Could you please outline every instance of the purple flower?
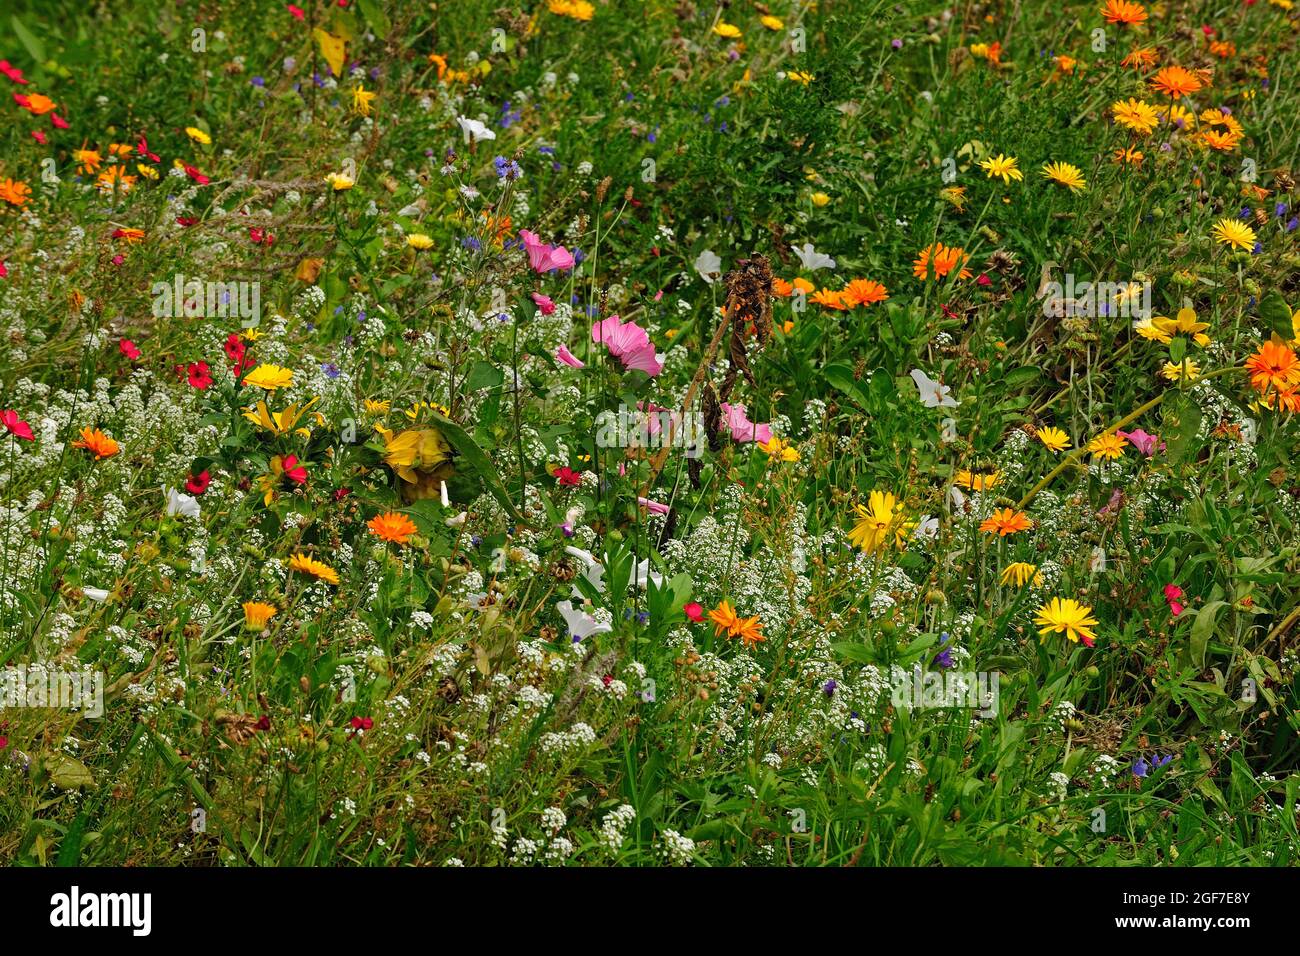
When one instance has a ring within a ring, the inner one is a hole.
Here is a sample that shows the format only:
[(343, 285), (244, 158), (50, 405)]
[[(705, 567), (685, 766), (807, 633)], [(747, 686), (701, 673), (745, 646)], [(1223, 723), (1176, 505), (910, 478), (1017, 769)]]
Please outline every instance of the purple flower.
[(952, 659), (952, 648), (945, 646), (950, 642), (951, 636), (946, 632), (941, 633), (941, 640), (940, 645), (942, 649), (936, 656), (934, 663), (943, 669), (951, 669), (955, 667), (955, 663)]
[(1132, 766), (1132, 772), (1135, 778), (1145, 778), (1149, 774), (1150, 766), (1144, 757), (1139, 757)]
[(518, 163), (503, 156), (496, 156), (493, 162), (499, 179), (510, 181), (514, 181), (522, 178), (522, 171)]
[(341, 371), (338, 366), (331, 362), (324, 362), (321, 367), (322, 372), (330, 379), (336, 379), (341, 375)]
[(265, 82), (262, 76), (255, 76), (250, 80), (251, 84), (257, 87), (265, 87)]
[(896, 38), (891, 41), (891, 45), (893, 49), (897, 50), (903, 48), (903, 40), (900, 38)]
[(837, 682), (833, 679), (829, 679), (824, 683), (822, 690), (827, 697), (833, 696), (837, 688)]

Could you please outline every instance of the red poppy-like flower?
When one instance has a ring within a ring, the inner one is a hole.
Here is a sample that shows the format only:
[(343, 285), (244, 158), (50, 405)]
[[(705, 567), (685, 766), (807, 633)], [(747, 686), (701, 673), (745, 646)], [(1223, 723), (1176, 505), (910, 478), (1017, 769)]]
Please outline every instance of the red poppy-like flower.
[(690, 602), (684, 605), (683, 610), (686, 616), (692, 621), (698, 623), (703, 621), (705, 616), (702, 606), (696, 602)]
[(160, 157), (156, 154), (149, 151), (148, 145), (146, 137), (142, 134), (139, 139), (137, 147), (137, 153), (142, 157), (146, 158), (155, 163), (160, 162)]
[(29, 441), (34, 441), (34, 436), (29, 423), (19, 418), (17, 412), (13, 410), (0, 411), (0, 422), (8, 432), (19, 438)]
[(119, 350), (121, 354), (130, 360), (135, 361), (139, 359), (141, 355), (139, 348), (129, 339), (122, 339), (119, 343)]
[(274, 236), (265, 230), (253, 226), (249, 231), (250, 240), (255, 244), (271, 246), (274, 242)]
[(177, 217), (176, 222), (183, 227), (190, 227), (198, 223), (199, 219), (196, 217)]
[(185, 163), (183, 167), (187, 176), (200, 185), (206, 185), (210, 183), (210, 178), (203, 174), (195, 167)]
[(204, 390), (211, 386), (213, 380), (210, 374), (208, 363), (202, 361), (189, 364), (186, 369), (188, 382), (193, 388)]
[(581, 473), (574, 471), (567, 466), (563, 466), (555, 471), (554, 474), (559, 485), (569, 487), (575, 487), (581, 485)]
[(297, 484), (305, 484), (307, 480), (307, 474), (305, 466), (301, 465), (295, 455), (285, 455), (282, 461), (282, 468), (285, 475), (291, 480)]
[(70, 129), (70, 124), (64, 120), (56, 113), (51, 113), (50, 116), (52, 125), (58, 129)]
[(25, 85), (29, 82), (24, 78), (22, 70), (12, 66), (7, 60), (0, 60), (0, 73), (2, 73), (13, 82), (21, 85)]
[(209, 471), (205, 469), (197, 475), (192, 474), (188, 476), (185, 486), (187, 491), (191, 494), (196, 495), (200, 495), (204, 494), (208, 487), (210, 482), (210, 475)]
[(48, 145), (48, 139), (45, 133), (40, 130), (31, 130), (31, 135), (37, 142), (43, 145)]
[(341, 501), (346, 497), (351, 494), (351, 489), (344, 487), (337, 489), (334, 493), (334, 501)]
[(350, 724), (354, 730), (362, 730), (367, 731), (373, 728), (374, 720), (370, 717), (354, 717), (350, 719)]
[(8, 271), (6, 265), (0, 260), (0, 278), (8, 278)]
[(289, 13), (298, 20), (303, 20), (305, 16), (305, 11), (298, 7), (292, 4), (288, 4), (287, 7)]
[(271, 726), (269, 715), (264, 714), (255, 725), (257, 730), (264, 731), (269, 731)]
[(1163, 590), (1164, 596), (1172, 614), (1175, 617), (1179, 616), (1184, 611), (1185, 607), (1181, 602), (1185, 592), (1178, 586), (1172, 583), (1165, 586)]
[(226, 354), (232, 362), (238, 362), (242, 360), (247, 348), (237, 333), (231, 333), (228, 337), (223, 347)]

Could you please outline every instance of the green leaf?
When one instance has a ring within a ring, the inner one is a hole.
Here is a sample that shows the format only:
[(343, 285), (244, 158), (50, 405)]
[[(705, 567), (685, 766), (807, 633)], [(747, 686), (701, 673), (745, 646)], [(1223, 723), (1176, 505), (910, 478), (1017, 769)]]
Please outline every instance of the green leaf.
[(45, 768), (49, 774), (52, 783), (59, 789), (66, 790), (93, 786), (94, 782), (92, 773), (83, 763), (65, 754), (55, 753), (45, 760)]
[(15, 14), (11, 19), (11, 24), (15, 34), (26, 51), (37, 64), (43, 64), (46, 59), (46, 52), (41, 40), (28, 30)]
[(1182, 392), (1171, 394), (1163, 404), (1163, 415), (1164, 425), (1162, 437), (1166, 444), (1166, 456), (1171, 463), (1181, 462), (1194, 450), (1197, 436), (1201, 421), (1201, 410), (1193, 400)]
[(858, 382), (854, 377), (852, 368), (845, 363), (830, 363), (823, 370), (823, 374), (827, 382), (837, 389), (844, 393), (864, 409), (868, 407), (868, 402)]
[(1284, 340), (1289, 340), (1294, 336), (1291, 310), (1280, 293), (1275, 291), (1267, 294), (1259, 302), (1259, 314), (1266, 327), (1275, 333)]
[(463, 428), (440, 414), (435, 413), (433, 418), (441, 432), (460, 457), (470, 465), (480, 476), (488, 490), (514, 520), (527, 527), (527, 523), (508, 495), (498, 472), (491, 460)]
[(465, 389), (469, 391), (496, 387), (502, 385), (505, 379), (504, 372), (496, 366), (487, 362), (479, 361), (472, 368), (464, 384)]
[(1227, 606), (1227, 602), (1221, 600), (1208, 603), (1197, 612), (1191, 630), (1189, 651), (1193, 662), (1199, 669), (1204, 667), (1207, 645), (1211, 634), (1213, 633), (1217, 618), (1222, 608)]
[(379, 0), (358, 0), (358, 8), (376, 36), (380, 39), (385, 39), (391, 28), (391, 23)]

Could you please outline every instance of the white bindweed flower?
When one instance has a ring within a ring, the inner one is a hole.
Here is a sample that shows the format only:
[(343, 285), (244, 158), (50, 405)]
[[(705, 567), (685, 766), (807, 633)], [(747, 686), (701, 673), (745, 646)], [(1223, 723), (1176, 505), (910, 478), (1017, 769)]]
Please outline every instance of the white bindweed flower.
[(722, 263), (720, 257), (711, 250), (706, 249), (697, 256), (693, 263), (694, 267), (706, 283), (712, 284), (715, 280), (715, 276), (721, 273)]
[(484, 123), (461, 115), (456, 119), (463, 132), (465, 143), (493, 140), (497, 137), (495, 132), (489, 129)]
[(833, 270), (836, 266), (836, 259), (816, 251), (813, 244), (809, 242), (800, 247), (793, 247), (794, 252), (806, 270), (814, 271), (825, 268)]
[(942, 407), (955, 407), (959, 406), (959, 401), (950, 396), (951, 387), (945, 386), (929, 377), (926, 373), (919, 369), (913, 369), (910, 374), (918, 388), (922, 402), (927, 408)]
[(194, 497), (182, 494), (173, 488), (164, 488), (166, 499), (166, 512), (168, 516), (179, 516), (189, 518), (199, 518), (201, 514), (200, 505)]
[(556, 607), (563, 617), (570, 631), (570, 636), (579, 641), (593, 634), (611, 632), (612, 628), (611, 624), (598, 622), (593, 616), (583, 611), (574, 608), (571, 601), (558, 602)]
[(108, 599), (110, 592), (104, 589), (88, 587), (83, 587), (82, 589), (84, 596), (91, 600), (101, 603)]

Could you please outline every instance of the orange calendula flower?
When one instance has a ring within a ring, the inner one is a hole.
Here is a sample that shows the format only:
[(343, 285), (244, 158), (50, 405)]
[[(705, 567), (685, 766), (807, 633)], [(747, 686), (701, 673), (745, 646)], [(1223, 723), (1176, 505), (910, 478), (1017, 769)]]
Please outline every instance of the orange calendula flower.
[(416, 525), (404, 514), (390, 512), (376, 516), (367, 522), (370, 533), (384, 541), (404, 546), (417, 531)]
[(1283, 392), (1290, 391), (1300, 384), (1300, 360), (1293, 349), (1280, 342), (1270, 341), (1264, 343), (1257, 352), (1246, 360), (1245, 367), (1250, 374), (1251, 385), (1262, 394), (1272, 390)]
[(74, 151), (72, 157), (77, 164), (77, 172), (84, 175), (96, 173), (104, 160), (98, 150), (88, 149), (84, 147)]
[(753, 648), (760, 642), (765, 641), (766, 637), (761, 632), (762, 625), (758, 615), (741, 620), (734, 636), (739, 636), (745, 648)]
[(0, 200), (15, 206), (21, 207), (29, 201), (31, 190), (29, 186), (23, 182), (10, 179), (2, 179), (0, 183)]
[(310, 575), (333, 585), (339, 585), (339, 577), (336, 571), (324, 563), (302, 553), (295, 553), (288, 564), (290, 570)]
[(1134, 48), (1120, 61), (1123, 67), (1136, 69), (1142, 71), (1151, 69), (1157, 61), (1157, 49), (1149, 47)]
[(96, 188), (102, 193), (111, 193), (115, 190), (121, 193), (129, 193), (139, 178), (126, 172), (126, 167), (119, 165), (115, 165), (103, 169), (96, 178)]
[(970, 258), (961, 247), (949, 247), (937, 242), (920, 251), (914, 263), (913, 273), (916, 278), (924, 280), (931, 278), (939, 279), (947, 276), (955, 269), (959, 269), (958, 278), (965, 279), (970, 278), (972, 274), (964, 265)]
[(775, 276), (772, 283), (772, 294), (778, 297), (787, 297), (793, 294), (793, 285), (785, 280)]
[(994, 511), (992, 515), (981, 523), (980, 530), (986, 533), (996, 533), (1000, 536), (1007, 536), (1031, 528), (1034, 524), (1025, 514), (1008, 507)]
[(72, 442), (72, 447), (85, 449), (93, 453), (98, 460), (114, 456), (119, 453), (120, 447), (118, 443), (100, 430), (87, 427), (81, 430), (79, 439)]
[(709, 612), (709, 619), (715, 623), (715, 636), (720, 636), (725, 633), (733, 634), (738, 631), (740, 620), (734, 609), (726, 600), (722, 600), (717, 607)]
[(842, 293), (825, 288), (811, 296), (811, 301), (824, 307), (839, 310), (846, 310), (850, 307), (844, 300)]
[(1000, 473), (996, 471), (988, 475), (979, 475), (963, 469), (956, 472), (954, 476), (954, 483), (973, 491), (980, 492), (989, 490), (998, 485), (1001, 479)]
[(1120, 25), (1134, 25), (1146, 22), (1148, 18), (1147, 11), (1142, 5), (1131, 0), (1108, 0), (1101, 9), (1104, 19), (1109, 23)]
[(1152, 78), (1150, 82), (1153, 87), (1171, 97), (1176, 98), (1186, 96), (1199, 91), (1203, 88), (1204, 84), (1196, 74), (1180, 66), (1168, 66), (1160, 69)]
[(245, 626), (249, 631), (259, 632), (265, 629), (269, 619), (278, 613), (278, 609), (273, 605), (262, 602), (250, 601), (242, 604), (245, 616)]
[(846, 285), (840, 294), (842, 300), (853, 306), (874, 304), (889, 299), (888, 291), (884, 285), (873, 280), (863, 279), (854, 279)]
[(52, 99), (42, 94), (34, 93), (24, 97), (23, 101), (19, 104), (34, 115), (43, 115), (49, 112), (55, 108), (57, 104)]

